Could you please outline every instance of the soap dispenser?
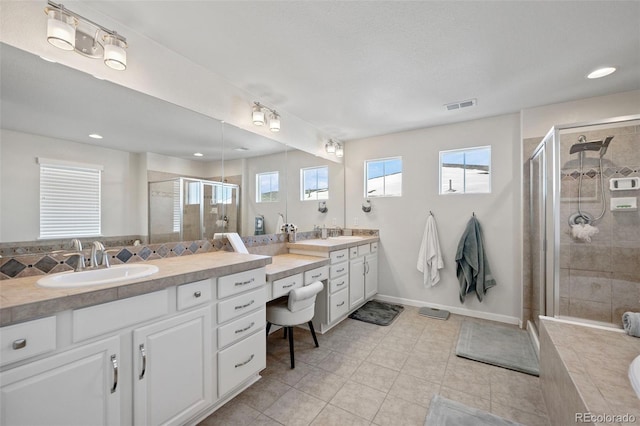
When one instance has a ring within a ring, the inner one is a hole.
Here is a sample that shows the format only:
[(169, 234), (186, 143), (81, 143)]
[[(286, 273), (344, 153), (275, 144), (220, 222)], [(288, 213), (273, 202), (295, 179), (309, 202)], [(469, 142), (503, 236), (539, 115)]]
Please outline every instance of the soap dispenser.
[(323, 239), (327, 239), (327, 229), (325, 224), (324, 223), (321, 232), (321, 238)]

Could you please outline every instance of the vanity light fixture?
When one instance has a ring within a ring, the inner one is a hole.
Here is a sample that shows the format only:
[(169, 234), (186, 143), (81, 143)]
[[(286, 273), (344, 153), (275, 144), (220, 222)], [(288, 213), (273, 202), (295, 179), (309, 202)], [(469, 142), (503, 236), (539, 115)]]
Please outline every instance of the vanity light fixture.
[(335, 154), (336, 152), (336, 146), (333, 140), (330, 139), (325, 145), (325, 149), (327, 153), (331, 154)]
[(252, 120), (254, 125), (261, 126), (265, 125), (267, 118), (265, 112), (269, 112), (269, 129), (273, 132), (279, 132), (281, 128), (281, 121), (280, 116), (275, 110), (265, 106), (255, 100), (252, 111)]
[(126, 53), (127, 43), (124, 37), (68, 9), (64, 5), (55, 3), (49, 0), (44, 12), (48, 15), (47, 32), (47, 39), (50, 44), (63, 50), (74, 51), (84, 56), (95, 59), (103, 58), (104, 64), (115, 70), (125, 70), (127, 65), (127, 57)]
[(336, 147), (336, 149), (335, 153), (336, 157), (341, 158), (344, 156), (344, 149), (342, 145), (338, 143)]

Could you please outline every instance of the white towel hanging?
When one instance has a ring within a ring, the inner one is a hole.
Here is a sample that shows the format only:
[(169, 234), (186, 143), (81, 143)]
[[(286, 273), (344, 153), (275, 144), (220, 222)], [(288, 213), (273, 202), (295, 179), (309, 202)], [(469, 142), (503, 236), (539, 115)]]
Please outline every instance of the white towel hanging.
[(435, 219), (431, 213), (427, 220), (423, 237), (419, 252), (417, 264), (417, 269), (423, 273), (423, 284), (426, 286), (435, 286), (440, 280), (439, 269), (443, 269), (444, 265), (440, 247)]

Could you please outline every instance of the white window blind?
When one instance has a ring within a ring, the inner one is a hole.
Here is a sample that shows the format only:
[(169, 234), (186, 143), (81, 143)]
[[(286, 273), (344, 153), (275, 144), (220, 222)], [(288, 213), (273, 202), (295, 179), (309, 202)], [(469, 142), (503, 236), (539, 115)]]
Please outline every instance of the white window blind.
[(53, 162), (38, 158), (40, 165), (40, 238), (61, 238), (91, 236), (97, 236), (101, 234), (101, 180), (102, 166), (76, 164), (53, 160)]

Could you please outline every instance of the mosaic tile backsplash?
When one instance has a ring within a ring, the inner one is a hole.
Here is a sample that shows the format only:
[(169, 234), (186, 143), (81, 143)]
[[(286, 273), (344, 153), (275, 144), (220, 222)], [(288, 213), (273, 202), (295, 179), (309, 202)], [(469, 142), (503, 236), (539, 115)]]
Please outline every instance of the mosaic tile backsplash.
[[(69, 240), (63, 242), (48, 242), (46, 246), (41, 243), (31, 244), (26, 243), (17, 245), (3, 244), (0, 248), (4, 251), (0, 260), (0, 280), (50, 274), (74, 270), (78, 261), (78, 256), (69, 257), (64, 255), (71, 252)], [(102, 240), (109, 250), (115, 250), (109, 253), (111, 265), (140, 262), (171, 257), (184, 256), (215, 251), (234, 251), (227, 239), (213, 240), (200, 240), (153, 244), (133, 244), (136, 239), (143, 241), (142, 238), (117, 237)], [(242, 239), (250, 253), (272, 255), (286, 253), (287, 236), (283, 234), (267, 234), (263, 235), (243, 237)], [(320, 231), (298, 232), (297, 237), (298, 241), (310, 239), (320, 238)], [(91, 252), (91, 241), (82, 241), (84, 247), (83, 252), (85, 256), (85, 266), (89, 267), (89, 259)], [(353, 231), (353, 235), (379, 235), (377, 230), (358, 229)], [(122, 241), (127, 244), (116, 244)]]

